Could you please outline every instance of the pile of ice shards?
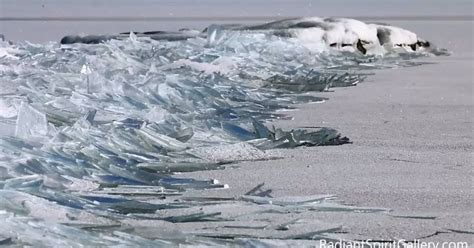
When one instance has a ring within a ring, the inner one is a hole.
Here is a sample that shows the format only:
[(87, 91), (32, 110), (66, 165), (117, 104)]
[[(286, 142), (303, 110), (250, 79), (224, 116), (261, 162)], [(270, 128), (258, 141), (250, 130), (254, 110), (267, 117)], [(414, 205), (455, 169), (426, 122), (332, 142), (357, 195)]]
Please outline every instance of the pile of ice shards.
[[(246, 196), (230, 199), (182, 198), (182, 191), (227, 187), (214, 180), (198, 180), (173, 177), (174, 173), (221, 168), (223, 164), (244, 160), (270, 159), (267, 149), (348, 143), (347, 139), (331, 128), (286, 131), (265, 126), (264, 121), (286, 117), (275, 110), (290, 108), (292, 104), (325, 100), (307, 92), (326, 90), (331, 87), (356, 85), (367, 75), (360, 70), (412, 64), (411, 59), (423, 54), (379, 56), (366, 56), (332, 51), (314, 52), (294, 39), (253, 32), (215, 30), (219, 38), (196, 38), (172, 42), (138, 38), (132, 34), (125, 40), (112, 40), (102, 44), (61, 46), (57, 44), (0, 43), (0, 233), (0, 243), (25, 245), (66, 246), (80, 243), (86, 245), (134, 245), (207, 244), (259, 242), (253, 238), (280, 239), (313, 239), (337, 230), (332, 227), (318, 226), (313, 233), (297, 232), (314, 223), (259, 223), (234, 214), (214, 211), (216, 205), (223, 209), (246, 209), (246, 217), (269, 212), (280, 214), (298, 211), (384, 211), (376, 209), (361, 209), (340, 204), (331, 197), (319, 197), (303, 200), (280, 200), (265, 196)], [(166, 230), (167, 223), (224, 221), (228, 232)], [(129, 224), (136, 220), (156, 221), (161, 229)], [(252, 229), (262, 229), (261, 236), (254, 236)], [(270, 230), (290, 230), (276, 234)], [(236, 237), (231, 242), (223, 237)]]

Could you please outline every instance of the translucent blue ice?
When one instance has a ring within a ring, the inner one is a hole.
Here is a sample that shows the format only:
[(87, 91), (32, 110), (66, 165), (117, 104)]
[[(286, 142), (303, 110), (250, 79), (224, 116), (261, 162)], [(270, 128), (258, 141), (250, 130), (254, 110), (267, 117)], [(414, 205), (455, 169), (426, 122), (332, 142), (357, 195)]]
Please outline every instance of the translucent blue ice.
[[(382, 55), (365, 55), (335, 50), (315, 51), (294, 38), (278, 36), (264, 32), (229, 30), (214, 25), (208, 28), (206, 37), (197, 36), (186, 40), (172, 41), (156, 40), (131, 34), (129, 39), (113, 40), (94, 45), (76, 44), (72, 45), (17, 43), (0, 42), (0, 196), (1, 242), (29, 245), (60, 246), (81, 243), (87, 246), (122, 245), (216, 244), (220, 241), (179, 233), (152, 239), (144, 238), (141, 231), (125, 234), (124, 223), (138, 218), (168, 222), (185, 221), (234, 220), (239, 217), (220, 217), (219, 213), (202, 213), (193, 208), (215, 204), (216, 199), (180, 199), (181, 193), (186, 190), (224, 188), (228, 186), (213, 180), (199, 180), (174, 177), (174, 173), (221, 168), (223, 164), (244, 160), (272, 159), (265, 150), (275, 148), (290, 148), (303, 145), (331, 145), (347, 143), (347, 139), (331, 128), (324, 128), (286, 131), (263, 125), (268, 120), (287, 117), (276, 110), (292, 108), (291, 104), (325, 100), (307, 92), (327, 90), (332, 87), (354, 86), (364, 79), (372, 69), (413, 65), (412, 59), (429, 54), (417, 53), (389, 53)], [(269, 197), (249, 196), (237, 199), (222, 199), (227, 205), (249, 208), (249, 214), (261, 211), (292, 212), (294, 208), (323, 211), (386, 211), (343, 206), (326, 197), (290, 202), (280, 199), (275, 206)], [(164, 217), (158, 214), (165, 209), (191, 212)], [(310, 238), (326, 230), (308, 235), (295, 233), (282, 238), (301, 237)], [(270, 233), (265, 238), (277, 237)]]

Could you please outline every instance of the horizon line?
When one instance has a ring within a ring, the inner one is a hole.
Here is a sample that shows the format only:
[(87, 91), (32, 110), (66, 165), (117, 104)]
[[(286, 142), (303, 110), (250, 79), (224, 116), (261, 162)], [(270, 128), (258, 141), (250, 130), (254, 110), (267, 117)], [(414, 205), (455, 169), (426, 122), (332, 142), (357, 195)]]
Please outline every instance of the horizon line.
[[(101, 22), (128, 21), (132, 22), (147, 21), (161, 21), (165, 22), (188, 21), (247, 21), (251, 20), (256, 21), (263, 21), (283, 19), (306, 17), (308, 16), (242, 16), (220, 17), (218, 16), (214, 17), (192, 16), (187, 17), (183, 16), (159, 16), (155, 17), (151, 16), (137, 17), (126, 16), (106, 17), (95, 16), (85, 17), (30, 17), (27, 16), (23, 17), (0, 17), (0, 21), (61, 21), (65, 22), (78, 21), (78, 22), (82, 21), (86, 22), (90, 21)], [(448, 15), (444, 16), (428, 15), (424, 16), (355, 16), (349, 17), (333, 16), (333, 18), (349, 18), (363, 20), (391, 20), (426, 21), (474, 21), (474, 15)]]

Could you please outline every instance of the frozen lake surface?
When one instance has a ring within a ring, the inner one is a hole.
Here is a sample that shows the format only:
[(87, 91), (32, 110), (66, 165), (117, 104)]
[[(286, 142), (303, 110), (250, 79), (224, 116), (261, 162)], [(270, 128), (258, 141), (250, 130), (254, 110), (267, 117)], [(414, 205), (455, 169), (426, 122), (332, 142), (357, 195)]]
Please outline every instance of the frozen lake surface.
[[(185, 26), (199, 29), (226, 16), (225, 22), (262, 22), (275, 16), (314, 15), (305, 13), (324, 11), (321, 15), (363, 16), (367, 19), (378, 19), (415, 31), (418, 35), (452, 52), (450, 57), (434, 57), (444, 50), (410, 50), (410, 46), (393, 44), (361, 55), (355, 43), (348, 47), (348, 36), (342, 35), (334, 50), (327, 35), (316, 44), (260, 32), (230, 31), (214, 27), (205, 36), (178, 42), (155, 41), (133, 35), (96, 45), (70, 45), (61, 47), (57, 44), (1, 43), (0, 154), (0, 203), (2, 223), (0, 243), (59, 245), (73, 244), (104, 245), (234, 244), (247, 246), (293, 244), (315, 244), (311, 239), (330, 238), (352, 240), (379, 239), (417, 239), (472, 242), (472, 165), (472, 108), (473, 52), (471, 3), (419, 2), (407, 8), (408, 2), (385, 2), (382, 7), (372, 0), (365, 5), (341, 2), (325, 2), (317, 8), (307, 1), (244, 4), (238, 6), (243, 12), (229, 11), (229, 3), (206, 1), (198, 6), (172, 2), (145, 2), (111, 10), (102, 2), (63, 5), (58, 1), (46, 1), (42, 7), (26, 1), (24, 6), (3, 0), (1, 30), (9, 40), (57, 41), (65, 34), (111, 34), (131, 30), (175, 29)], [(348, 136), (354, 144), (294, 149), (275, 149), (307, 145), (342, 144), (347, 142)], [(303, 111), (274, 112), (308, 102), (319, 104), (298, 105)], [(334, 92), (308, 93), (361, 83), (358, 87), (338, 88)], [(268, 119), (283, 131), (261, 125)], [(242, 160), (266, 160), (228, 164)], [(441, 15), (436, 8), (445, 8)]]

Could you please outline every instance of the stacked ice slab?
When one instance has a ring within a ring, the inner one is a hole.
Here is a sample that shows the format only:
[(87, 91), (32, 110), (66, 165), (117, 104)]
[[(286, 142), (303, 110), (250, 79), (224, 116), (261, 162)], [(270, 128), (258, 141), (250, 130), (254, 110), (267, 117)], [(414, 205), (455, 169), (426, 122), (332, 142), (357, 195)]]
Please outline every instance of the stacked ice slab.
[[(306, 211), (344, 211), (377, 212), (383, 210), (341, 205), (331, 196), (283, 199), (272, 198), (271, 190), (255, 190), (245, 196), (224, 198), (200, 197), (184, 197), (184, 193), (195, 190), (228, 188), (233, 182), (221, 183), (215, 180), (199, 180), (175, 175), (184, 172), (220, 169), (226, 164), (244, 160), (275, 159), (272, 148), (292, 148), (297, 146), (334, 145), (347, 143), (348, 139), (342, 136), (334, 129), (322, 127), (286, 131), (264, 124), (269, 120), (289, 117), (281, 110), (291, 110), (294, 103), (322, 102), (326, 99), (306, 92), (325, 91), (332, 87), (354, 86), (365, 78), (364, 70), (421, 64), (412, 59), (431, 54), (422, 49), (410, 50), (403, 47), (377, 56), (359, 52), (353, 47), (359, 44), (369, 51), (370, 41), (378, 38), (353, 31), (362, 28), (370, 33), (374, 28), (353, 20), (298, 19), (272, 23), (270, 29), (259, 26), (237, 27), (210, 26), (203, 34), (197, 33), (185, 39), (159, 40), (149, 39), (165, 33), (123, 35), (97, 44), (62, 45), (55, 43), (41, 44), (0, 42), (0, 244), (13, 244), (19, 246), (108, 246), (215, 245), (234, 243), (259, 242), (259, 238), (296, 240), (334, 237), (341, 227), (315, 221), (304, 222), (294, 219), (285, 219)], [(319, 35), (323, 27), (310, 27), (316, 23), (323, 23), (328, 26), (319, 40), (303, 39), (312, 32)], [(167, 229), (186, 222), (200, 222), (187, 231)], [(398, 33), (391, 31), (386, 34), (392, 42)], [(271, 221), (261, 221), (265, 213)], [(352, 47), (355, 52), (344, 51)]]
[[(220, 25), (220, 28), (228, 30), (251, 31), (264, 32), (279, 36), (289, 37), (293, 37), (310, 46), (322, 48), (327, 47), (334, 49), (349, 51), (357, 51), (364, 54), (369, 53), (378, 53), (382, 47), (386, 50), (391, 50), (400, 48), (410, 51), (416, 51), (422, 49), (426, 49), (430, 47), (430, 43), (422, 39), (412, 32), (398, 27), (382, 24), (368, 24), (354, 19), (340, 18), (330, 18), (308, 17), (282, 20), (263, 24), (253, 25), (244, 25), (232, 24)], [(148, 32), (135, 32), (136, 36), (149, 37), (156, 40), (181, 40), (198, 37), (210, 37), (214, 34), (208, 32), (209, 28), (207, 28), (202, 32), (185, 29), (175, 32), (154, 31)], [(115, 35), (67, 36), (60, 40), (62, 44), (80, 43), (95, 44), (111, 39), (121, 39), (129, 37), (127, 33)]]

